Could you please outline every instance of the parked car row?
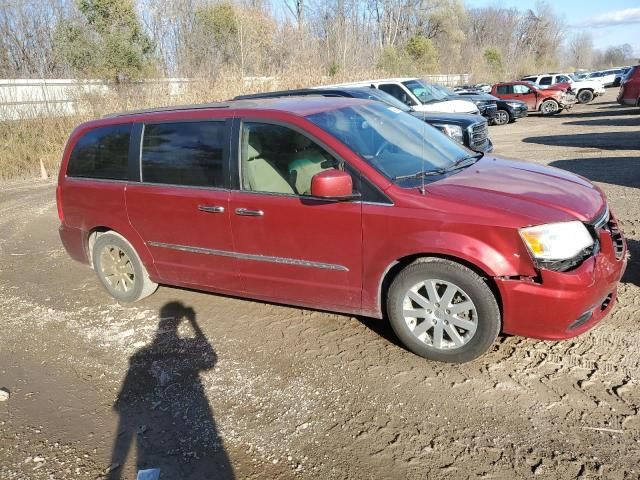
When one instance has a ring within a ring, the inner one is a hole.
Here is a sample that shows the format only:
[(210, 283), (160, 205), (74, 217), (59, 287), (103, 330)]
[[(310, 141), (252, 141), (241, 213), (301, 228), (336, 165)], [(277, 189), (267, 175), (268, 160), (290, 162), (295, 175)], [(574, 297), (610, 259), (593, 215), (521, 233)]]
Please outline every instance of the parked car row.
[(521, 80), (533, 83), (537, 88), (542, 89), (557, 88), (570, 90), (572, 94), (576, 96), (577, 102), (585, 104), (590, 103), (594, 98), (605, 93), (605, 89), (602, 83), (596, 80), (581, 79), (573, 74), (568, 73), (564, 74), (553, 73), (549, 74), (525, 76)]
[(596, 80), (602, 83), (603, 87), (611, 87), (615, 86), (616, 78), (624, 73), (624, 68), (614, 68), (610, 69), (602, 70), (578, 74), (582, 79), (591, 80)]
[[(92, 267), (105, 290), (120, 302), (135, 302), (153, 293), (160, 283), (262, 300), (387, 319), (405, 348), (429, 359), (451, 362), (471, 361), (490, 349), (499, 332), (555, 340), (577, 336), (597, 324), (611, 311), (627, 261), (626, 244), (602, 191), (582, 177), (554, 168), (502, 159), (489, 154), (488, 121), (478, 109), (491, 99), (480, 93), (457, 94), (416, 79), (390, 79), (244, 96), (223, 103), (162, 108), (118, 114), (79, 125), (71, 135), (64, 152), (56, 192), (61, 241), (71, 257)], [(557, 89), (538, 89), (525, 82), (506, 82), (492, 86), (492, 93), (507, 96), (499, 102), (525, 116), (530, 109), (552, 114), (566, 107), (567, 93)], [(261, 319), (241, 319), (252, 331)]]

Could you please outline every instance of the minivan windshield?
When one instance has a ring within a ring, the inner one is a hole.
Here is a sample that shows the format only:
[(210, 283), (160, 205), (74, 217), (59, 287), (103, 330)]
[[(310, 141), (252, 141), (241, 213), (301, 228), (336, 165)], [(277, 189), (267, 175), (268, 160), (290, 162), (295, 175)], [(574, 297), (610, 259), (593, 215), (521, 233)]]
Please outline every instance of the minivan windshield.
[(416, 79), (403, 82), (403, 83), (423, 104), (447, 100), (448, 95), (444, 93), (434, 86), (418, 79)]
[(332, 110), (311, 114), (306, 118), (341, 141), (386, 177), (402, 186), (411, 187), (418, 185), (424, 177), (443, 175), (473, 163), (482, 156), (465, 148), (426, 123), (393, 107), (377, 102), (368, 102)]

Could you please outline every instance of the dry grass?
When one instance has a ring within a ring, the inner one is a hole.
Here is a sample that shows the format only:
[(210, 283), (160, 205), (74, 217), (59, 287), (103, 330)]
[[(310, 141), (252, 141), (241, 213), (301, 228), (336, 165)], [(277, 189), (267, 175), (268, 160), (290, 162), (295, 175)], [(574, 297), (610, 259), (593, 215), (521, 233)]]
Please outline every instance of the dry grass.
[(166, 87), (162, 85), (143, 85), (137, 84), (111, 88), (106, 95), (95, 95), (78, 94), (76, 98), (79, 114), (71, 116), (47, 117), (34, 115), (29, 119), (0, 122), (0, 179), (39, 177), (41, 159), (50, 176), (56, 176), (67, 137), (78, 124), (110, 113), (143, 108), (222, 101), (240, 94), (280, 89), (301, 88), (316, 85), (369, 78), (381, 77), (381, 72), (362, 72), (352, 75), (343, 75), (329, 78), (320, 74), (314, 69), (302, 69), (267, 79), (248, 81), (235, 72), (228, 72), (220, 75), (214, 80), (200, 80), (189, 84), (177, 95), (170, 95)]

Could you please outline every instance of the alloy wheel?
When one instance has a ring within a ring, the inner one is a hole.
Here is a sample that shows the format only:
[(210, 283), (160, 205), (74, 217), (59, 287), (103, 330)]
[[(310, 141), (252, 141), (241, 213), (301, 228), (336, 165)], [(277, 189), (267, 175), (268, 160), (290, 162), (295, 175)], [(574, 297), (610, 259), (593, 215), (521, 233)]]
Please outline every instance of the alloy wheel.
[(556, 112), (558, 110), (558, 106), (555, 102), (551, 101), (548, 102), (545, 102), (544, 106), (543, 104), (543, 113), (547, 114), (551, 114)]
[(474, 336), (477, 330), (478, 318), (476, 307), (473, 301), (467, 293), (454, 283), (437, 279), (427, 279), (411, 287), (406, 293), (403, 300), (403, 317), (412, 335), (425, 344), (440, 350), (454, 350), (466, 345)]
[(133, 265), (129, 257), (120, 247), (109, 245), (102, 249), (100, 257), (100, 268), (104, 278), (111, 288), (116, 291), (125, 293), (134, 288), (135, 282), (135, 273)]
[(508, 123), (509, 119), (508, 113), (504, 111), (498, 111), (496, 114), (495, 121), (497, 125), (504, 125)]

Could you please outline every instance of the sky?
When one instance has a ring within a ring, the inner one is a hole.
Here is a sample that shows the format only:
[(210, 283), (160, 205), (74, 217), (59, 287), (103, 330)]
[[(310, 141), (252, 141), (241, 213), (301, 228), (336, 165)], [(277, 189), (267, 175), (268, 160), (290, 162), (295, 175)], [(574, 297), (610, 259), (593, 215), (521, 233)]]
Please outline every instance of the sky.
[[(563, 16), (566, 23), (569, 27), (568, 34), (584, 30), (592, 33), (595, 48), (604, 50), (609, 46), (629, 43), (634, 49), (635, 56), (640, 57), (640, 0), (560, 0), (548, 2), (557, 14)], [(535, 8), (536, 0), (463, 0), (468, 8), (490, 6), (511, 7), (523, 10)]]

